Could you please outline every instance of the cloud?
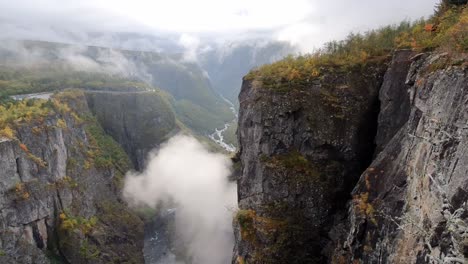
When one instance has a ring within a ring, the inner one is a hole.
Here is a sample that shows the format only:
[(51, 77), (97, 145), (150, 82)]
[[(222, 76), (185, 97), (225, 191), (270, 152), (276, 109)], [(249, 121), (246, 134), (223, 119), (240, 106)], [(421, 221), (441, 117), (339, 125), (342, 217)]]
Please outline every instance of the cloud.
[(6, 65), (10, 67), (40, 68), (47, 69), (51, 67), (57, 67), (69, 70), (108, 74), (133, 79), (137, 79), (148, 84), (152, 83), (153, 77), (148, 71), (147, 66), (141, 62), (139, 58), (135, 58), (135, 53), (131, 56), (127, 56), (119, 50), (104, 48), (91, 47), (80, 45), (67, 45), (42, 42), (35, 42), (12, 40), (4, 40), (0, 42), (0, 65)]
[(305, 18), (298, 23), (290, 24), (277, 30), (274, 35), (276, 39), (289, 41), (293, 44), (298, 45), (303, 52), (309, 52), (314, 49), (321, 47), (326, 41), (342, 39), (351, 32), (363, 32), (383, 26), (391, 24), (396, 24), (404, 20), (414, 20), (422, 17), (431, 15), (436, 4), (440, 0), (414, 0), (410, 1), (402, 0), (387, 1), (371, 0), (354, 1), (334, 0), (325, 1), (313, 0), (313, 4), (316, 8)]
[(176, 206), (175, 223), (176, 237), (181, 238), (187, 254), (194, 264), (211, 264), (228, 263), (231, 257), (233, 245), (232, 218), (232, 209), (236, 207), (237, 200), (235, 185), (226, 180), (230, 173), (231, 162), (226, 156), (210, 152), (194, 138), (181, 135), (177, 135), (171, 139), (156, 152), (150, 156), (147, 168), (142, 173), (130, 172), (125, 177), (124, 196), (133, 206), (144, 205), (155, 208), (159, 205)]
[[(262, 0), (200, 0), (196, 1), (184, 0), (163, 1), (141, 0), (82, 0), (70, 1), (48, 0), (37, 1), (31, 0), (18, 0), (14, 1), (0, 0), (0, 29), (4, 38), (17, 35), (24, 38), (64, 40), (69, 39), (90, 39), (82, 32), (135, 32), (158, 36), (178, 35), (180, 40), (188, 35), (201, 41), (217, 39), (228, 40), (243, 38), (247, 36), (286, 40), (301, 45), (306, 51), (329, 40), (343, 38), (350, 31), (361, 31), (406, 19), (414, 19), (432, 14), (434, 5), (440, 0), (414, 0), (410, 1), (364, 0), (359, 1), (337, 0), (324, 1), (314, 0), (280, 0), (276, 1)], [(147, 47), (149, 43), (141, 43)]]
[(200, 44), (200, 40), (199, 38), (192, 35), (186, 34), (182, 34), (179, 39), (179, 44), (183, 47), (185, 48), (184, 57), (185, 60), (190, 61), (197, 61), (197, 57), (198, 51)]

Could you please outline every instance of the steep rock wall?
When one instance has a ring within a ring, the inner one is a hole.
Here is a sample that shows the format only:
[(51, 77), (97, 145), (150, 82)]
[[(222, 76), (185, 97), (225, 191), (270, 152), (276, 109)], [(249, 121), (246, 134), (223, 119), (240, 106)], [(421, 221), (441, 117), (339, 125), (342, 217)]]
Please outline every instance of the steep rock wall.
[[(41, 106), (50, 108), (50, 113), (36, 117), (31, 120), (19, 119), (14, 126), (15, 138), (0, 137), (0, 263), (49, 263), (56, 260), (65, 263), (142, 263), (143, 224), (140, 219), (129, 212), (120, 198), (120, 187), (123, 174), (130, 167), (128, 159), (118, 145), (105, 135), (89, 112), (84, 96), (80, 93), (72, 93), (68, 96), (59, 96)], [(99, 148), (102, 142), (97, 142), (98, 139), (114, 147), (115, 155), (120, 155), (121, 160), (106, 160), (108, 152)]]
[(236, 244), (233, 263), (323, 263), (325, 259), (321, 252), (328, 240), (327, 235), (334, 218), (338, 216), (343, 209), (349, 194), (360, 174), (370, 162), (374, 147), (373, 141), (376, 131), (376, 122), (368, 122), (377, 119), (378, 105), (378, 90), (382, 82), (386, 67), (385, 62), (381, 62), (349, 67), (335, 67), (321, 70), (325, 72), (319, 77), (306, 81), (304, 86), (292, 87), (285, 82), (283, 89), (265, 87), (259, 78), (245, 79), (239, 96), (240, 108), (238, 136), (240, 145), (240, 159), (242, 172), (238, 180), (239, 211), (236, 216)]
[[(408, 92), (405, 102), (410, 102), (410, 113), (404, 125), (398, 130), (388, 129), (388, 126), (379, 126), (379, 130), (385, 130), (386, 137), (389, 141), (361, 177), (359, 182), (354, 190), (348, 219), (345, 223), (342, 240), (337, 240), (333, 263), (465, 263), (468, 256), (468, 219), (466, 202), (468, 198), (468, 121), (468, 85), (466, 55), (461, 55), (456, 58), (449, 58), (448, 54), (421, 54), (415, 57), (407, 73), (406, 84), (393, 87), (402, 91), (391, 94), (391, 100), (398, 101), (404, 90)], [(382, 111), (379, 120), (402, 119), (406, 114), (400, 116), (388, 111)]]
[(144, 167), (145, 159), (149, 151), (156, 147), (170, 136), (179, 130), (176, 125), (175, 116), (170, 106), (164, 99), (159, 92), (94, 92), (88, 91), (85, 93), (91, 111), (95, 114), (99, 122), (107, 133), (113, 137), (125, 150), (131, 159), (135, 168), (139, 170)]

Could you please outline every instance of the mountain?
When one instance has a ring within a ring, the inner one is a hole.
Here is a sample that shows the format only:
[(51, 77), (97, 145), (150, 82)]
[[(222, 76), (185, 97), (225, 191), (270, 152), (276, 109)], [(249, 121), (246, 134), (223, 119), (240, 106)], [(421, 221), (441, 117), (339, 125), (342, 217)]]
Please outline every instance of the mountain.
[(210, 81), (199, 66), (193, 63), (187, 62), (180, 56), (175, 55), (171, 56), (151, 52), (120, 50), (90, 46), (81, 46), (46, 42), (30, 41), (4, 41), (0, 47), (0, 57), (2, 62), (0, 75), (1, 79), (2, 95), (8, 95), (59, 90), (65, 88), (73, 88), (117, 90), (152, 90), (157, 87), (167, 92), (167, 97), (179, 118), (182, 122), (197, 133), (204, 135), (211, 133), (216, 128), (222, 127), (225, 123), (235, 118), (228, 105), (211, 86)]
[(119, 144), (105, 132), (89, 109), (84, 93), (78, 90), (68, 90), (52, 96), (50, 100), (38, 99), (23, 100), (0, 105), (0, 177), (1, 181), (0, 188), (0, 223), (2, 227), (0, 239), (0, 263), (110, 263), (114, 262), (143, 263), (143, 257), (141, 250), (143, 246), (143, 222), (134, 212), (130, 211), (121, 198), (121, 190), (125, 173), (132, 168), (130, 159)]
[(198, 56), (201, 65), (208, 73), (213, 86), (221, 95), (237, 106), (238, 106), (238, 95), (240, 91), (242, 76), (246, 75), (251, 69), (259, 66), (277, 61), (290, 54), (296, 53), (295, 48), (288, 43), (284, 42), (267, 41), (247, 41), (245, 42), (237, 42), (226, 44), (210, 49), (202, 50)]
[(288, 58), (254, 70), (244, 77), (240, 95), (238, 173), (237, 177), (239, 206), (235, 219), (236, 242), (232, 263), (464, 263), (468, 257), (467, 230), (468, 222), (467, 207), (468, 129), (468, 61), (467, 28), (468, 9), (465, 1), (444, 1), (437, 8), (434, 16), (426, 20), (386, 27), (363, 34), (350, 35), (346, 41), (328, 43), (324, 49), (314, 54)]

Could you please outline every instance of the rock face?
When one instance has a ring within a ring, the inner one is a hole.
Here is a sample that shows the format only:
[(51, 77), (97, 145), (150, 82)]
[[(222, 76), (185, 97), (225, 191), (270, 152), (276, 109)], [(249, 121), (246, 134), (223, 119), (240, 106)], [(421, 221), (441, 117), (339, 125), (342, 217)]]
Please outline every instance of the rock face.
[[(415, 57), (407, 74), (406, 85), (394, 86), (395, 90), (401, 90), (389, 94), (387, 103), (393, 101), (410, 102), (410, 115), (403, 111), (382, 111), (378, 120), (388, 120), (395, 118), (400, 123), (407, 116), (405, 124), (398, 130), (388, 125), (379, 126), (379, 130), (389, 142), (382, 141), (382, 149), (370, 166), (362, 175), (354, 190), (348, 218), (345, 222), (344, 235), (336, 244), (334, 263), (464, 263), (468, 257), (468, 216), (467, 211), (468, 185), (468, 84), (466, 58), (457, 58), (458, 62), (450, 66), (447, 54), (427, 54)], [(408, 98), (399, 99), (409, 87)]]
[[(448, 54), (415, 54), (410, 51), (398, 51), (394, 55), (383, 78), (381, 67), (368, 67), (346, 74), (331, 70), (320, 80), (312, 80), (309, 85), (298, 89), (294, 87), (278, 91), (265, 88), (258, 80), (245, 80), (239, 97), (241, 105), (239, 123), (240, 158), (242, 172), (238, 180), (240, 210), (235, 219), (236, 241), (233, 263), (464, 263), (468, 257), (468, 89), (466, 54), (451, 58)], [(373, 113), (378, 98), (381, 104), (378, 116)], [(377, 125), (377, 135), (373, 130)]]
[(378, 117), (378, 131), (375, 140), (377, 146), (376, 153), (380, 152), (384, 146), (393, 136), (406, 122), (410, 113), (410, 101), (408, 93), (410, 86), (406, 83), (406, 79), (411, 62), (411, 57), (415, 56), (415, 52), (409, 50), (396, 51), (387, 71), (385, 75), (383, 84), (379, 92), (380, 110)]
[[(129, 212), (119, 197), (119, 188), (123, 174), (129, 168), (128, 157), (118, 164), (109, 163), (102, 159), (108, 154), (99, 150), (98, 134), (91, 129), (98, 126), (96, 122), (85, 117), (90, 115), (84, 96), (80, 94), (75, 94), (62, 103), (53, 106), (50, 114), (28, 121), (18, 122), (15, 127), (16, 139), (0, 138), (0, 263), (48, 263), (52, 262), (77, 263), (142, 263), (143, 224), (140, 219)], [(114, 141), (115, 152), (126, 155)]]
[(132, 160), (134, 167), (138, 170), (143, 169), (147, 153), (167, 139), (179, 129), (176, 127), (175, 116), (170, 106), (161, 95), (161, 92), (91, 92), (87, 91), (86, 96), (91, 111), (96, 115), (99, 122), (107, 133), (113, 137), (125, 150)]
[(376, 132), (376, 122), (378, 110), (378, 90), (382, 82), (386, 67), (384, 62), (346, 68), (323, 69), (327, 72), (315, 80), (310, 80), (302, 87), (290, 87), (286, 89), (275, 89), (264, 87), (258, 79), (245, 79), (239, 96), (240, 108), (238, 136), (240, 144), (241, 175), (238, 180), (239, 211), (236, 217), (236, 245), (233, 263), (323, 263), (325, 259), (321, 252), (328, 240), (327, 235), (335, 216), (343, 212), (349, 194), (360, 174), (370, 163), (374, 148), (373, 140)]

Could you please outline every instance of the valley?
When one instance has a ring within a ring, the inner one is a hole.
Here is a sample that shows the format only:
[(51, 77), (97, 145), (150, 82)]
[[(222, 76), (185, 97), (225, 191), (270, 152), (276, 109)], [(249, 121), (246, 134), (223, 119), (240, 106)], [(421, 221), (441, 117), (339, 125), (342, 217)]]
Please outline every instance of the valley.
[[(43, 37), (21, 38), (35, 26), (15, 25), (11, 19), (1, 9), (21, 13), (11, 5), (0, 3), (0, 28), (6, 29), (4, 38), (0, 38), (0, 264), (105, 264), (109, 263), (150, 264), (459, 264), (468, 263), (468, 6), (467, 0), (440, 0), (427, 8), (419, 1), (403, 4), (379, 1), (325, 3), (300, 1), (280, 5), (276, 2), (229, 3), (199, 2), (176, 8), (166, 14), (158, 12), (174, 4), (129, 3), (122, 10), (123, 1), (106, 10), (111, 16), (96, 11), (97, 4), (85, 0), (79, 8), (70, 2), (73, 12), (88, 13), (93, 30), (69, 30), (78, 20), (63, 19), (63, 27), (45, 17), (57, 18), (67, 7), (56, 2), (58, 8), (39, 16), (38, 24), (47, 22)], [(102, 21), (115, 22), (118, 17), (125, 27), (106, 31)], [(129, 20), (115, 13), (130, 14), (140, 7), (148, 9)], [(151, 21), (165, 21), (164, 29), (149, 27)], [(31, 15), (41, 9), (29, 2)], [(210, 9), (220, 12), (215, 24)], [(424, 18), (408, 17), (408, 13), (425, 14)], [(135, 30), (134, 23), (148, 19)], [(185, 30), (165, 29), (171, 25)]]

